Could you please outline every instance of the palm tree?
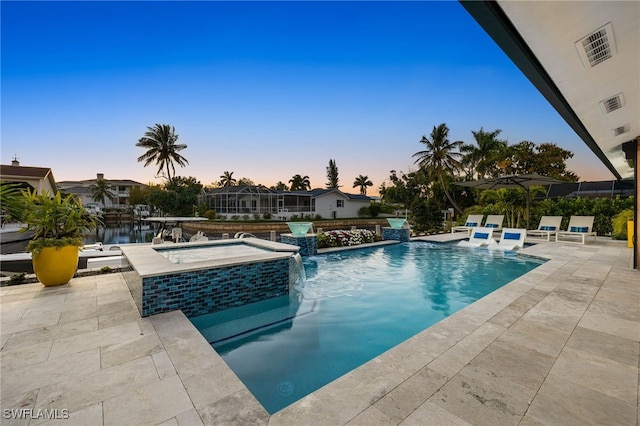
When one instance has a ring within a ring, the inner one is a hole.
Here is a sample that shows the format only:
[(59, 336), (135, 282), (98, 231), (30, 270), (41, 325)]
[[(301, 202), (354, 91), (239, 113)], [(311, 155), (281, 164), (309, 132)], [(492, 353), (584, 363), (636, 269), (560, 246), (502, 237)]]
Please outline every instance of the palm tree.
[(306, 176), (302, 176), (299, 174), (295, 174), (289, 181), (290, 185), (290, 189), (291, 191), (302, 190), (309, 190), (311, 186), (310, 183), (309, 177), (305, 175)]
[(220, 176), (220, 180), (219, 182), (220, 186), (225, 187), (234, 186), (237, 182), (235, 178), (232, 177), (232, 176), (234, 172), (225, 171), (224, 170), (223, 175)]
[(368, 186), (373, 186), (373, 184), (368, 178), (368, 176), (359, 175), (355, 180), (353, 184), (353, 188), (360, 187), (360, 194), (365, 195), (366, 195)]
[(507, 148), (507, 142), (497, 138), (501, 131), (499, 128), (491, 132), (485, 132), (482, 127), (479, 131), (472, 131), (472, 133), (477, 145), (466, 144), (461, 147), (460, 151), (465, 154), (462, 160), (463, 164), (467, 165), (470, 170), (470, 177), (473, 178), (474, 171), (480, 180), (488, 174), (492, 174), (491, 166), (497, 163), (497, 157)]
[(270, 187), (270, 189), (275, 190), (282, 190), (286, 191), (289, 190), (289, 187), (284, 183), (280, 181), (278, 181), (275, 186)]
[(96, 182), (90, 186), (91, 194), (92, 192), (92, 200), (101, 203), (104, 208), (105, 205), (105, 199), (113, 200), (116, 196), (111, 190), (111, 186), (106, 180), (99, 178)]
[(417, 157), (415, 163), (419, 164), (421, 170), (432, 180), (436, 179), (439, 180), (446, 197), (458, 213), (462, 214), (463, 212), (453, 199), (447, 188), (446, 181), (461, 169), (461, 164), (458, 158), (462, 156), (459, 152), (455, 152), (463, 143), (462, 141), (450, 142), (448, 138), (449, 129), (444, 122), (438, 126), (433, 128), (430, 139), (423, 135), (419, 142), (425, 145), (426, 149), (413, 154), (413, 157)]
[(136, 145), (147, 150), (142, 156), (138, 157), (138, 162), (144, 161), (144, 167), (154, 162), (158, 167), (158, 176), (164, 171), (168, 180), (172, 181), (172, 175), (175, 175), (175, 169), (174, 162), (183, 167), (189, 162), (178, 152), (188, 147), (186, 144), (177, 144), (178, 136), (175, 132), (175, 128), (166, 124), (157, 124), (153, 127), (147, 127), (147, 131), (143, 137), (139, 139)]
[[(6, 213), (11, 218), (20, 219), (23, 213), (24, 209), (23, 197), (20, 188), (20, 184), (16, 183), (0, 181), (0, 213)], [(4, 226), (5, 217), (3, 214), (2, 219), (2, 223)]]

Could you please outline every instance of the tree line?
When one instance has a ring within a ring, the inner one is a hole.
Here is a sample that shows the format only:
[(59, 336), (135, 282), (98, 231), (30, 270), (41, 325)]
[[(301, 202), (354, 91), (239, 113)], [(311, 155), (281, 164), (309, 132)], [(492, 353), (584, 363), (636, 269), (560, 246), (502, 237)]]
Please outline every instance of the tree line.
[[(551, 143), (537, 144), (527, 140), (511, 145), (500, 137), (501, 129), (486, 131), (482, 128), (471, 132), (474, 142), (450, 141), (448, 125), (443, 123), (433, 127), (429, 136), (423, 135), (418, 141), (422, 149), (413, 154), (414, 163), (418, 168), (414, 171), (405, 172), (392, 170), (387, 183), (383, 183), (379, 189), (383, 204), (399, 205), (410, 210), (415, 223), (426, 228), (441, 226), (441, 211), (452, 206), (457, 216), (462, 216), (466, 210), (481, 203), (510, 206), (512, 216), (520, 218), (522, 214), (523, 194), (517, 190), (481, 191), (456, 186), (455, 182), (495, 177), (512, 174), (538, 174), (569, 182), (577, 182), (578, 176), (567, 168), (566, 162), (574, 154)], [(154, 164), (157, 168), (157, 176), (165, 179), (165, 184), (150, 187), (153, 195), (145, 196), (146, 203), (153, 205), (162, 205), (166, 211), (176, 214), (175, 208), (195, 205), (198, 194), (202, 192), (204, 186), (196, 178), (175, 176), (175, 165), (183, 167), (189, 162), (181, 153), (188, 146), (179, 142), (174, 127), (166, 124), (151, 126), (135, 145), (146, 150), (138, 159), (146, 167)], [(280, 181), (268, 189), (297, 191), (312, 189), (308, 175), (296, 174), (287, 183)], [(209, 187), (226, 187), (238, 185), (256, 185), (248, 178), (235, 178), (232, 171), (224, 171), (217, 181), (213, 182)], [(339, 173), (335, 159), (330, 159), (326, 171), (326, 188), (341, 188)], [(351, 186), (365, 195), (373, 183), (366, 175), (358, 175)], [(95, 189), (97, 195), (106, 194), (98, 181)]]

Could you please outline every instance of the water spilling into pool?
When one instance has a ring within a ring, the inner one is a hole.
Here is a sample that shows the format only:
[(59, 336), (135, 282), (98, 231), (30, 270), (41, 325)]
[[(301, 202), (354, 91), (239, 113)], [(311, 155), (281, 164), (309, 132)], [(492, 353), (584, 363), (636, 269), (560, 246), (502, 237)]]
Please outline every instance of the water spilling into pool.
[(278, 298), (191, 319), (195, 325), (267, 410), (274, 413), (305, 396), (536, 267), (540, 262), (483, 250), (466, 250), (451, 246), (414, 242), (304, 258), (307, 282), (304, 286), (298, 284), (289, 296)]

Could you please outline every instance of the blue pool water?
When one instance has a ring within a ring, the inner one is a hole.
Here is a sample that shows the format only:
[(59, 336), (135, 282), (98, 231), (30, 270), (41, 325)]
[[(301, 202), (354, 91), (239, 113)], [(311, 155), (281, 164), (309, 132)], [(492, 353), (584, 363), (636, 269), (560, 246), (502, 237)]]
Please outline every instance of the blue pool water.
[(413, 242), (309, 257), (304, 260), (307, 282), (304, 288), (297, 288), (288, 296), (190, 319), (270, 414), (274, 413), (348, 372), (536, 267), (542, 262), (511, 255), (476, 249), (463, 249), (447, 244)]

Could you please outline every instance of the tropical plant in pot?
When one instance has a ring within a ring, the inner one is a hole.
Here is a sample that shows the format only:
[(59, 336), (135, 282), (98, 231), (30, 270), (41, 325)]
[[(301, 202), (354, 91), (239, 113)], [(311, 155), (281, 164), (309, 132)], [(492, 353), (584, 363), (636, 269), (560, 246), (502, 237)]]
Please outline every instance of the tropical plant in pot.
[(35, 191), (25, 190), (23, 194), (23, 200), (21, 219), (26, 226), (23, 231), (31, 230), (34, 234), (26, 249), (32, 253), (32, 261), (35, 274), (39, 281), (46, 286), (52, 286), (66, 284), (73, 276), (77, 269), (80, 249), (83, 245), (83, 237), (97, 226), (96, 220), (82, 205), (79, 199), (72, 195), (64, 196), (58, 191), (53, 198), (45, 192), (39, 194)]

